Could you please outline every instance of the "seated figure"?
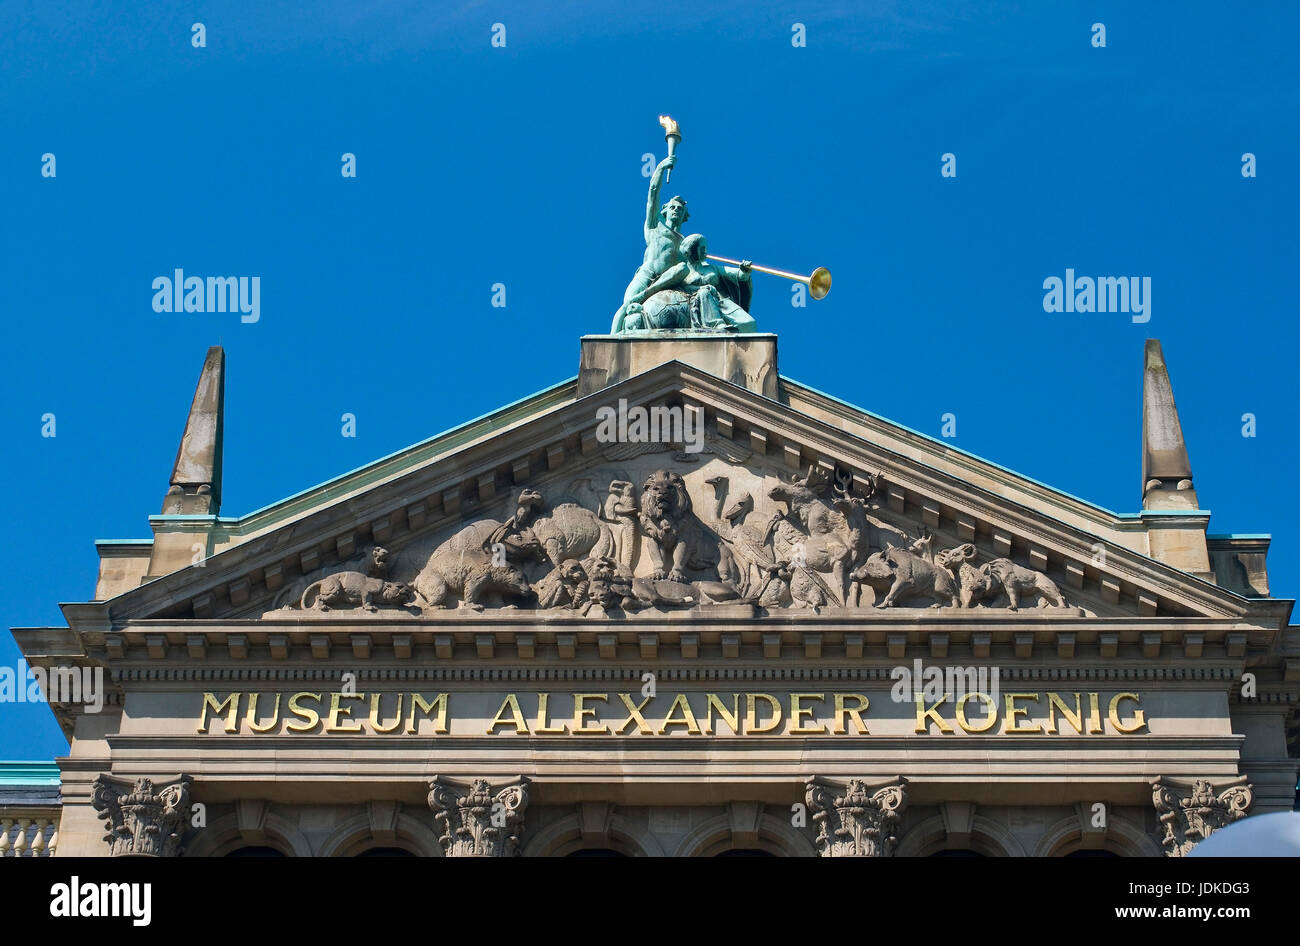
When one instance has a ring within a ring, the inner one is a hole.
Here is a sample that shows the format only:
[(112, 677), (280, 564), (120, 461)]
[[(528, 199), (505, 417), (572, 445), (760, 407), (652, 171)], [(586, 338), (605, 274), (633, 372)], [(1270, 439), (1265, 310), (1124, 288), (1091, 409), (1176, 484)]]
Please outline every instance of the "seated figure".
[(756, 331), (756, 322), (747, 310), (752, 294), (749, 263), (745, 262), (738, 268), (716, 266), (706, 259), (707, 243), (701, 234), (693, 234), (683, 239), (680, 246), (683, 261), (672, 266), (643, 290), (631, 294), (621, 314), (616, 332), (652, 329), (747, 332)]

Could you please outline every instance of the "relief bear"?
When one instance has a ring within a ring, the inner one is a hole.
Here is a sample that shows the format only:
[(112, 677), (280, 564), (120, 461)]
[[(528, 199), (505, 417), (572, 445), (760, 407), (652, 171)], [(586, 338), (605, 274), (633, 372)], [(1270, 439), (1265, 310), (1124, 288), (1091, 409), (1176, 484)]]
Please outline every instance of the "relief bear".
[(977, 568), (963, 562), (961, 573), (961, 603), (963, 607), (972, 607), (981, 600), (996, 598), (1000, 591), (1006, 594), (1009, 610), (1018, 610), (1021, 596), (1026, 593), (1039, 596), (1039, 606), (1066, 607), (1066, 603), (1057, 585), (1045, 574), (1019, 565), (1007, 558), (998, 558)]

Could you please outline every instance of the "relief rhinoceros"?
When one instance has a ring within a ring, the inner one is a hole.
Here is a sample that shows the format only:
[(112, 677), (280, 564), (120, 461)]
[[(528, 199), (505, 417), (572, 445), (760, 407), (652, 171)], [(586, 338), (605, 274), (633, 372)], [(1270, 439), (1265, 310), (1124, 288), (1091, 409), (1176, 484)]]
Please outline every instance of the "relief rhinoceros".
[(566, 561), (610, 554), (615, 546), (608, 527), (595, 513), (570, 502), (558, 506), (547, 515), (537, 515), (544, 502), (538, 491), (524, 488), (519, 495), (515, 514), (504, 522), (488, 518), (471, 523), (436, 548), (413, 582), (426, 607), (442, 607), (453, 593), (461, 596), (461, 607), (482, 609), (485, 595), (494, 594), (513, 603), (532, 597), (533, 591), (522, 566), (531, 560), (560, 568)]
[(425, 607), (443, 607), (451, 595), (460, 595), (460, 607), (480, 610), (484, 607), (483, 596), (493, 592), (505, 600), (519, 601), (530, 597), (532, 590), (526, 576), (518, 565), (485, 549), (491, 549), (493, 536), (502, 524), (494, 520), (482, 520), (466, 526), (437, 547), (412, 584)]

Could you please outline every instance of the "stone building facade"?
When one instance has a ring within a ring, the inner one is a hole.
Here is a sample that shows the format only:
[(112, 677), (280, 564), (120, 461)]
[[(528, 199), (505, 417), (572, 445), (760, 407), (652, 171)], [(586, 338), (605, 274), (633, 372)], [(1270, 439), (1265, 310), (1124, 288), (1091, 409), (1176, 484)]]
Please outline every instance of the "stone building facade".
[(1269, 596), (1265, 537), (1208, 534), (1159, 343), (1146, 343), (1143, 388), (1142, 509), (1134, 515), (1108, 512), (779, 376), (775, 335), (585, 337), (579, 377), (245, 517), (221, 516), (224, 352), (209, 351), (151, 540), (98, 543), (101, 570), (92, 600), (63, 605), (68, 627), (13, 630), (26, 661), (43, 672), (102, 669), (107, 693), (99, 713), (72, 698), (50, 704), (72, 745), (60, 768), (57, 855), (715, 856), (1182, 855), (1219, 827), (1251, 814), (1293, 808), (1297, 771), (1294, 711), (1300, 696), (1300, 652), (1287, 601)]

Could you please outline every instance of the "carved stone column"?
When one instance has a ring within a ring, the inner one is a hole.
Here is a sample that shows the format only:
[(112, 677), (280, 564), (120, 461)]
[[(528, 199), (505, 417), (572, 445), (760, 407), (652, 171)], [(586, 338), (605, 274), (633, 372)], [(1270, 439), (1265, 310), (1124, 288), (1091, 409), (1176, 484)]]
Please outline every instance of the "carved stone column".
[(1253, 791), (1244, 775), (1216, 786), (1208, 779), (1197, 779), (1190, 783), (1162, 777), (1152, 783), (1153, 803), (1158, 813), (1162, 832), (1161, 842), (1166, 856), (1179, 857), (1186, 855), (1200, 841), (1208, 837), (1217, 830), (1245, 816), (1253, 801)]
[(447, 857), (504, 857), (517, 856), (524, 827), (524, 814), (528, 801), (529, 778), (521, 776), (509, 782), (492, 785), (485, 779), (475, 779), (468, 785), (438, 776), (430, 782), (428, 801), (435, 814), (435, 822), (440, 830), (440, 843)]
[(92, 805), (106, 824), (105, 840), (110, 846), (111, 856), (142, 856), (175, 857), (181, 853), (182, 838), (190, 819), (189, 787), (192, 781), (190, 776), (182, 775), (157, 785), (150, 778), (140, 778), (133, 781), (109, 775), (100, 775), (93, 784)]
[(895, 848), (898, 816), (906, 807), (905, 778), (899, 777), (888, 782), (869, 783), (861, 779), (849, 779), (847, 783), (812, 777), (806, 784), (806, 803), (818, 828), (816, 843), (820, 857), (868, 856), (891, 856)]

